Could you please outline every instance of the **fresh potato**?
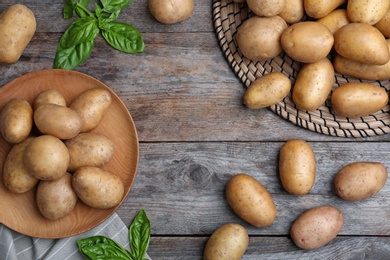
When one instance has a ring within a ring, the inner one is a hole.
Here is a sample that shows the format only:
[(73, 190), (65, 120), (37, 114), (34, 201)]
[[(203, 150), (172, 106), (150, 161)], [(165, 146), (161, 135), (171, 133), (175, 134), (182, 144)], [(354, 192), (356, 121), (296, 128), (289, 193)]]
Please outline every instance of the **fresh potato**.
[(388, 177), (388, 173), (385, 166), (381, 163), (377, 162), (355, 162), (349, 164), (345, 166), (339, 171), (335, 177), (334, 181), (334, 185), (337, 193), (339, 197), (347, 201), (351, 201), (353, 202), (361, 200), (366, 199), (373, 196), (379, 192), (384, 186), (386, 182)]
[(309, 143), (304, 140), (294, 139), (286, 142), (282, 147), (279, 154), (279, 173), (282, 185), (286, 191), (292, 194), (297, 195), (303, 195), (309, 193), (313, 186), (314, 186), (316, 174), (316, 160), (315, 155)]
[(325, 0), (304, 0), (304, 8), (307, 15), (313, 18), (318, 19), (324, 17), (346, 2), (348, 1), (344, 0), (335, 0), (331, 1)]
[(310, 250), (319, 248), (327, 244), (333, 240), (341, 230), (344, 224), (344, 217), (342, 212), (338, 208), (331, 206), (319, 206), (308, 210), (305, 212), (296, 219), (291, 228), (290, 233), (292, 239), (295, 244), (299, 247), (306, 250)]
[(65, 99), (61, 93), (58, 90), (54, 89), (48, 89), (39, 93), (37, 97), (35, 98), (33, 106), (34, 110), (34, 111), (40, 106), (43, 104), (48, 104), (46, 103), (54, 104), (62, 106), (67, 106), (66, 100)]
[(111, 140), (105, 136), (101, 134), (93, 133), (81, 133), (73, 138), (65, 141), (65, 144), (69, 152), (70, 156), (70, 162), (68, 167), (68, 171), (72, 172), (81, 167), (86, 166), (94, 166), (99, 167), (103, 165), (109, 161), (112, 157), (114, 153), (114, 146)]
[(208, 260), (240, 260), (244, 254), (248, 246), (249, 242), (249, 237), (247, 232), (245, 228), (239, 224), (230, 223), (226, 223), (213, 232), (208, 240), (204, 250), (203, 260)]
[(390, 1), (386, 0), (354, 0), (352, 1), (348, 1), (347, 7), (347, 11), (349, 19), (355, 23), (363, 23), (367, 24), (372, 25), (380, 21), (380, 20), (385, 14), (390, 7)]
[(300, 21), (303, 17), (305, 13), (304, 9), (303, 0), (285, 0), (285, 4), (282, 10), (278, 15), (284, 19), (287, 23), (292, 24)]
[(76, 204), (78, 199), (77, 195), (74, 191), (72, 185), (72, 175), (69, 173), (65, 173), (60, 179), (53, 181), (40, 181), (36, 193), (36, 200), (38, 208), (42, 215), (46, 218), (52, 220), (56, 220), (64, 217), (70, 213), (74, 208)]
[(30, 190), (38, 184), (39, 180), (30, 174), (29, 169), (25, 165), (23, 160), (24, 152), (27, 146), (34, 137), (29, 137), (21, 142), (12, 146), (6, 158), (4, 163), (3, 174), (3, 178), (4, 184), (8, 190), (14, 193), (22, 193), (26, 192)]
[(279, 102), (289, 94), (291, 87), (291, 82), (289, 78), (284, 74), (280, 72), (270, 72), (255, 80), (249, 87), (245, 93), (244, 98), (244, 104), (249, 108), (254, 109), (258, 109), (270, 106)]
[(383, 17), (378, 22), (374, 24), (374, 28), (375, 27), (383, 34), (385, 38), (390, 38), (390, 8), (389, 8)]
[(74, 99), (69, 106), (72, 109), (78, 112), (82, 119), (83, 125), (81, 132), (88, 132), (95, 128), (99, 124), (101, 120), (108, 110), (112, 101), (110, 92), (103, 88), (93, 88), (88, 90), (87, 90)]
[(149, 4), (148, 4), (150, 12), (155, 19), (160, 22), (164, 24), (174, 24), (183, 21), (187, 19), (192, 15), (194, 8), (194, 0), (149, 0)]
[(350, 21), (347, 15), (347, 13), (346, 9), (336, 9), (327, 15), (317, 20), (317, 22), (318, 22), (326, 26), (330, 31), (333, 34), (339, 29), (344, 26), (350, 23)]
[(7, 142), (12, 143), (18, 143), (24, 141), (29, 135), (31, 131), (33, 124), (33, 111), (31, 105), (25, 99), (19, 98), (14, 98), (6, 103), (5, 107), (1, 110), (0, 117), (0, 130), (3, 137)]
[(67, 171), (68, 166), (70, 158), (68, 150), (64, 143), (58, 138), (50, 135), (41, 135), (31, 140), (27, 147), (24, 153), (23, 160), (30, 173), (35, 177), (41, 180), (56, 180), (62, 177)]
[(320, 23), (313, 21), (305, 21), (303, 22), (295, 23), (283, 31), (280, 39), (282, 48), (286, 53), (288, 55), (294, 60), (305, 63), (312, 63), (320, 60), (324, 58), (329, 54), (334, 42), (334, 38), (332, 34), (326, 26)]
[(237, 44), (240, 52), (247, 58), (253, 61), (260, 61), (270, 59), (275, 57), (281, 53), (282, 49), (280, 42), (281, 33), (287, 28), (287, 23), (280, 16), (264, 17), (253, 16), (243, 22), (243, 23), (237, 30), (235, 38)]
[(298, 74), (292, 90), (292, 99), (295, 104), (299, 109), (308, 110), (313, 110), (317, 109), (324, 104), (327, 98), (331, 92), (334, 82), (334, 78), (335, 74), (334, 70), (333, 65), (327, 57), (321, 60), (313, 63), (304, 64)]
[(9, 64), (17, 62), (34, 35), (36, 30), (36, 22), (35, 17), (32, 11), (27, 7), (21, 4), (16, 4), (7, 8), (0, 16), (0, 63), (4, 63)]
[(235, 213), (242, 219), (256, 227), (263, 227), (271, 225), (276, 218), (277, 212), (273, 199), (267, 189), (259, 182), (254, 178), (246, 174), (237, 174), (230, 179), (226, 187), (226, 194), (228, 203)]
[(350, 23), (337, 30), (334, 34), (334, 48), (337, 53), (350, 60), (362, 63), (380, 65), (386, 64), (390, 58), (390, 52), (386, 40), (379, 30), (371, 25), (360, 23)]
[(111, 208), (118, 205), (122, 201), (124, 194), (124, 185), (122, 181), (118, 176), (114, 174), (97, 167), (81, 167), (73, 174), (72, 183), (74, 190), (79, 198), (86, 204), (94, 208), (103, 209)]
[(283, 9), (285, 5), (286, 0), (264, 0), (260, 1), (256, 0), (246, 0), (248, 6), (251, 11), (258, 16), (265, 17), (271, 17), (279, 14)]
[(336, 88), (331, 95), (331, 103), (334, 114), (352, 118), (365, 116), (377, 112), (386, 106), (388, 102), (388, 95), (385, 89), (380, 87), (380, 86), (369, 83), (354, 82), (350, 82)]

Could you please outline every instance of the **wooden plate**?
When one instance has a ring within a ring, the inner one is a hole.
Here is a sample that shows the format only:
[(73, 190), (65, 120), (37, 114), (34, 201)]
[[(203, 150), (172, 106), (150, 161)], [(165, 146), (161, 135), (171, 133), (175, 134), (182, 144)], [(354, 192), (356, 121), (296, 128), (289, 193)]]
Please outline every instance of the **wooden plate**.
[[(137, 132), (134, 123), (128, 110), (117, 95), (109, 88), (101, 82), (94, 78), (78, 72), (65, 70), (54, 70), (50, 69), (30, 73), (16, 79), (0, 88), (0, 110), (7, 101), (14, 97), (22, 97), (31, 103), (42, 90), (54, 88), (61, 92), (69, 104), (77, 95), (88, 89), (95, 87), (102, 87), (108, 89), (112, 96), (112, 103), (108, 111), (97, 128), (93, 132), (104, 134), (113, 141), (115, 149), (115, 153), (112, 159), (102, 168), (118, 175), (123, 180), (125, 187), (125, 194), (120, 204), (124, 201), (128, 194), (135, 178), (138, 165), (139, 148)], [(119, 206), (105, 210), (94, 209), (84, 204), (79, 200), (74, 210), (68, 215), (61, 219), (53, 221), (45, 218), (39, 212), (35, 202), (35, 189), (23, 194), (14, 194), (8, 191), (0, 177), (0, 223), (20, 233), (34, 237), (45, 238), (64, 238), (85, 232), (100, 224), (116, 211)], [(12, 146), (0, 136), (0, 172), (2, 173), (5, 157)]]

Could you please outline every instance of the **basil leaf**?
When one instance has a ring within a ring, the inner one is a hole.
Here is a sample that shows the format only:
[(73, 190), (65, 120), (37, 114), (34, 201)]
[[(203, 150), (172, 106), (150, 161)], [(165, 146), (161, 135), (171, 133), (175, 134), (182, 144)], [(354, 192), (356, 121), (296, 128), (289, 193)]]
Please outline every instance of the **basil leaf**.
[(69, 47), (70, 48), (62, 48), (60, 45), (57, 49), (57, 50), (53, 66), (53, 68), (62, 69), (66, 69), (71, 70), (77, 67), (78, 66), (87, 59), (90, 55), (94, 46), (94, 40), (90, 41), (83, 42), (77, 45)]
[(94, 40), (100, 31), (97, 25), (97, 20), (93, 18), (88, 16), (89, 17), (83, 17), (74, 21), (68, 29), (64, 33), (60, 40), (60, 44), (61, 48), (68, 48), (79, 44), (83, 42)]
[(143, 208), (137, 215), (134, 220), (130, 226), (129, 231), (129, 238), (131, 249), (131, 253), (134, 259), (140, 259), (142, 260), (147, 251), (149, 245), (150, 239), (150, 222)]
[(90, 0), (80, 0), (79, 3), (80, 4), (85, 7), (86, 7), (90, 4)]
[(132, 2), (132, 0), (101, 0), (100, 2), (102, 3), (104, 11), (108, 13), (112, 13), (117, 11), (121, 11), (122, 10)]
[(111, 22), (105, 24), (101, 28), (101, 33), (103, 37), (107, 42), (110, 45), (114, 48), (120, 51), (127, 53), (135, 53), (144, 51), (145, 47), (142, 37), (139, 31), (134, 27), (130, 25), (118, 22)]
[(94, 236), (87, 238), (78, 240), (77, 243), (80, 251), (86, 259), (104, 259), (104, 260), (108, 259), (127, 260), (131, 260), (130, 253), (119, 244), (113, 240), (109, 238), (102, 236)]
[(66, 0), (66, 3), (63, 10), (63, 16), (65, 19), (69, 19), (73, 17), (74, 16), (74, 12), (77, 5), (76, 1), (74, 0)]

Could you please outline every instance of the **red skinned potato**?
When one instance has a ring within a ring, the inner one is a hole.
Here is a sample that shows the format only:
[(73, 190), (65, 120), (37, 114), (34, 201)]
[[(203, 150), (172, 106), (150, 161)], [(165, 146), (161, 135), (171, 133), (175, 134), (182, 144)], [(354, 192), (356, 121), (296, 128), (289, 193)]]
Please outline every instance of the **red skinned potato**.
[(149, 0), (149, 8), (150, 12), (155, 19), (160, 22), (164, 24), (174, 24), (183, 21), (187, 19), (192, 15), (194, 8), (194, 0)]

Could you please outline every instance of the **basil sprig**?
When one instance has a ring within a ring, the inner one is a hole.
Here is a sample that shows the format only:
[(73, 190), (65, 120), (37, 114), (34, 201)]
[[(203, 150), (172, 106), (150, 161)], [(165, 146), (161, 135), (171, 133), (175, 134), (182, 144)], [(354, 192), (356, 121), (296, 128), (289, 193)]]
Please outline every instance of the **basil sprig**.
[(129, 231), (129, 239), (131, 250), (130, 252), (113, 240), (104, 236), (94, 236), (78, 240), (77, 243), (80, 251), (86, 260), (110, 259), (125, 260), (143, 260), (148, 248), (150, 240), (150, 222), (144, 210), (141, 210), (137, 215), (130, 226)]
[(86, 60), (90, 55), (94, 46), (94, 41), (99, 32), (110, 46), (122, 52), (131, 54), (145, 51), (145, 46), (141, 34), (136, 28), (128, 24), (116, 21), (121, 11), (130, 4), (132, 0), (100, 0), (101, 5), (95, 3), (95, 12), (92, 12), (87, 8), (91, 0), (67, 0), (63, 10), (63, 15), (65, 19), (71, 19), (76, 14), (80, 17), (74, 21), (63, 34), (57, 47), (55, 59), (53, 64), (53, 68), (74, 69)]

